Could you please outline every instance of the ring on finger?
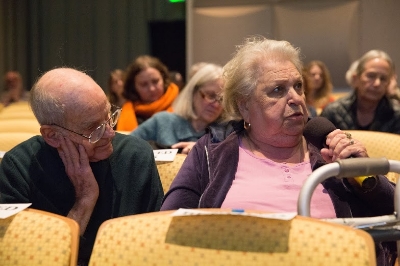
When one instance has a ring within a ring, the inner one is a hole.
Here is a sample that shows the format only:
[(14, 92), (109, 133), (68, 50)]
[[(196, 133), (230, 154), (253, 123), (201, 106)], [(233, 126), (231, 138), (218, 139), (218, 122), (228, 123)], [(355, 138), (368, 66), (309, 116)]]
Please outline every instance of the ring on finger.
[(354, 140), (352, 139), (350, 139), (350, 143), (349, 141), (350, 145), (352, 145), (354, 144)]
[(352, 138), (351, 133), (345, 132), (344, 132), (347, 138), (350, 139)]

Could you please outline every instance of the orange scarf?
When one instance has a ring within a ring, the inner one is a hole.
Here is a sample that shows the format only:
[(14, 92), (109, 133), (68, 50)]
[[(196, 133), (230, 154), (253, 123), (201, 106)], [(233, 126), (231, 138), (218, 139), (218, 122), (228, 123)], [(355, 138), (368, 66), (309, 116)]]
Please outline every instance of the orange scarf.
[(172, 103), (179, 93), (179, 89), (178, 86), (171, 82), (165, 93), (157, 100), (151, 103), (146, 104), (139, 102), (132, 103), (131, 101), (127, 101), (122, 107), (122, 109), (119, 120), (117, 124), (116, 131), (133, 131), (138, 125), (136, 116), (143, 117), (141, 118), (148, 119), (154, 114), (161, 111), (167, 111), (172, 112)]

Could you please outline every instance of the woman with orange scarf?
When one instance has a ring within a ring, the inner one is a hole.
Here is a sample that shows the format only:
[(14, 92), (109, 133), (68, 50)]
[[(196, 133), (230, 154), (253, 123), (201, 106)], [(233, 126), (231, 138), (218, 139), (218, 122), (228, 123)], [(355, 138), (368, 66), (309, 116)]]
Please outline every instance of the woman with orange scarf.
[(179, 87), (170, 81), (168, 69), (159, 59), (147, 55), (143, 55), (135, 59), (128, 67), (126, 73), (126, 78), (124, 86), (124, 96), (127, 100), (122, 107), (122, 111), (117, 125), (116, 130), (121, 131), (132, 131), (141, 123), (149, 118), (154, 114), (161, 111), (167, 111), (172, 112), (172, 103), (179, 93)]

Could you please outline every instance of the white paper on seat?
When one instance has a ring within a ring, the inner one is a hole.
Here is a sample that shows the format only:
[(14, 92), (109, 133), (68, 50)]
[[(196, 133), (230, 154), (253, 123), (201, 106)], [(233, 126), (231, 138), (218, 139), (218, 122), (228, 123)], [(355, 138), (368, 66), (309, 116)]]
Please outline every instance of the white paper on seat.
[(21, 204), (0, 204), (0, 219), (4, 219), (9, 217), (27, 208), (32, 204), (30, 203), (25, 203)]
[(233, 215), (252, 216), (256, 217), (269, 219), (286, 220), (292, 220), (297, 214), (296, 212), (280, 213), (263, 213), (251, 212), (247, 212), (243, 210), (221, 211), (214, 211), (210, 210), (210, 211), (191, 209), (185, 209), (181, 208), (171, 214), (173, 216), (182, 216), (203, 215)]
[(176, 155), (178, 151), (178, 149), (161, 149), (157, 150), (153, 150), (154, 155), (156, 163), (158, 161), (166, 162), (171, 161), (171, 162), (174, 161)]

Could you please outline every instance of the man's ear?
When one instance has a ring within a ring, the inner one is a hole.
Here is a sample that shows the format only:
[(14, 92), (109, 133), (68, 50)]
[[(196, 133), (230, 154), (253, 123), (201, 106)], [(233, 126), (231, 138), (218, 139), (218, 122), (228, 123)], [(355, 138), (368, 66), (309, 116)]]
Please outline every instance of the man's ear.
[(251, 123), (250, 122), (249, 110), (248, 106), (249, 102), (244, 100), (239, 100), (237, 103), (239, 110), (245, 122)]
[(61, 133), (56, 130), (55, 130), (53, 126), (46, 125), (42, 125), (40, 129), (41, 134), (44, 139), (46, 143), (55, 148), (58, 148), (60, 145), (60, 138), (63, 137)]

